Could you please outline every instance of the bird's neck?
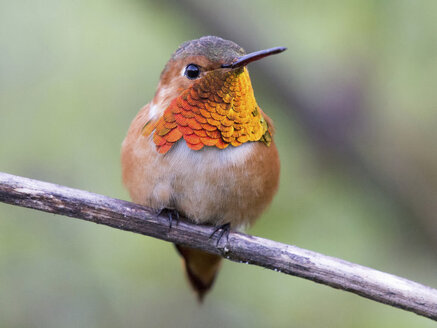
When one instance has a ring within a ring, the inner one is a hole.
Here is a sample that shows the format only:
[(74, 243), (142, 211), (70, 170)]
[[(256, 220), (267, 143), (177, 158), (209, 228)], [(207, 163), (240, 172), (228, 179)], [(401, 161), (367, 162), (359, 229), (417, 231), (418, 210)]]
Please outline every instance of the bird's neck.
[[(206, 146), (212, 146), (223, 150), (229, 146), (237, 147), (249, 141), (261, 141), (268, 132), (268, 127), (256, 102), (248, 72), (245, 67), (240, 70), (230, 71), (218, 70), (210, 72), (205, 76), (195, 82), (177, 97), (173, 99), (158, 120), (145, 126), (142, 134), (147, 135), (153, 133), (153, 139), (160, 153), (167, 153), (177, 141), (183, 138), (190, 149), (199, 150)], [(151, 115), (156, 110), (152, 102)]]

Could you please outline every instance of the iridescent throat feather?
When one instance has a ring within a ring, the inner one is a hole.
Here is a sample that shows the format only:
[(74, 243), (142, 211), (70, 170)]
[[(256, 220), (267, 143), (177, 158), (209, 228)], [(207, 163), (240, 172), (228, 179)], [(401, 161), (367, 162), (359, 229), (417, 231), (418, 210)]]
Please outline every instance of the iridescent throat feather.
[(163, 154), (169, 151), (174, 144), (183, 137), (189, 148), (199, 150), (206, 146), (213, 146), (223, 149), (230, 145), (235, 147), (249, 141), (260, 141), (270, 146), (271, 138), (268, 125), (263, 117), (255, 99), (249, 75), (246, 67), (236, 70), (227, 70), (221, 69), (210, 71), (202, 78), (196, 81), (173, 100), (160, 118), (153, 122), (147, 122), (142, 131), (143, 135), (147, 136), (154, 132), (153, 139), (158, 151)]

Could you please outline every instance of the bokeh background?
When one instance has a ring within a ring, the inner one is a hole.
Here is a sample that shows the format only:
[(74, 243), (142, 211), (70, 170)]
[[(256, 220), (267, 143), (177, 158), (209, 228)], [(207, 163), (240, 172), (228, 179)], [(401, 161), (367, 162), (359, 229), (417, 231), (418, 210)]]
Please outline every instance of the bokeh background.
[[(250, 233), (331, 255), (437, 287), (437, 2), (400, 0), (308, 1), (245, 1), (39, 0), (0, 1), (0, 171), (57, 183), (128, 200), (120, 180), (119, 148), (129, 125), (139, 108), (153, 97), (162, 67), (181, 42), (210, 34), (234, 40), (249, 52), (275, 46), (288, 46), (288, 51), (249, 66), (258, 103), (277, 122), (276, 138), (282, 161), (281, 186), (275, 201)], [(435, 327), (431, 320), (305, 280), (248, 265), (225, 262), (214, 289), (200, 307), (186, 284), (174, 246), (162, 241), (77, 220), (0, 204), (0, 327), (399, 327)]]

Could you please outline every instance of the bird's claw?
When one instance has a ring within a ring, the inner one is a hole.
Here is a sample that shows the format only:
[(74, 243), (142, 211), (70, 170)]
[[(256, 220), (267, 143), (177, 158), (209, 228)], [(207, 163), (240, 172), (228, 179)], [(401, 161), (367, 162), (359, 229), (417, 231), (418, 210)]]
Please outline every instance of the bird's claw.
[(171, 230), (173, 222), (174, 220), (176, 223), (176, 225), (178, 225), (180, 218), (179, 212), (174, 209), (164, 208), (158, 212), (157, 216), (165, 216), (168, 218), (169, 224), (169, 231)]
[(212, 234), (208, 237), (211, 238), (218, 232), (219, 232), (219, 235), (216, 243), (216, 247), (218, 247), (221, 240), (224, 235), (226, 236), (226, 241), (228, 244), (229, 240), (229, 236), (231, 228), (230, 222), (216, 227), (216, 229), (211, 233)]

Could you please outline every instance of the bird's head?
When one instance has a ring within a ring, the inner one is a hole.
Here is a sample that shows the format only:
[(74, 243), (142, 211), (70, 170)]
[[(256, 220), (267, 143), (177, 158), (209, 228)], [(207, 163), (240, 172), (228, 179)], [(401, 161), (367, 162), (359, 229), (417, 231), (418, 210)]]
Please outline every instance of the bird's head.
[(208, 36), (183, 43), (172, 56), (166, 65), (161, 75), (160, 81), (149, 111), (149, 121), (143, 129), (143, 134), (148, 135), (154, 132), (154, 141), (159, 152), (166, 153), (176, 141), (183, 137), (191, 149), (198, 150), (206, 146), (215, 146), (219, 148), (225, 148), (229, 145), (238, 146), (245, 142), (260, 140), (268, 130), (267, 125), (255, 100), (249, 74), (246, 68), (247, 64), (265, 57), (282, 52), (287, 48), (278, 47), (247, 54), (243, 48), (231, 41), (212, 36)]

